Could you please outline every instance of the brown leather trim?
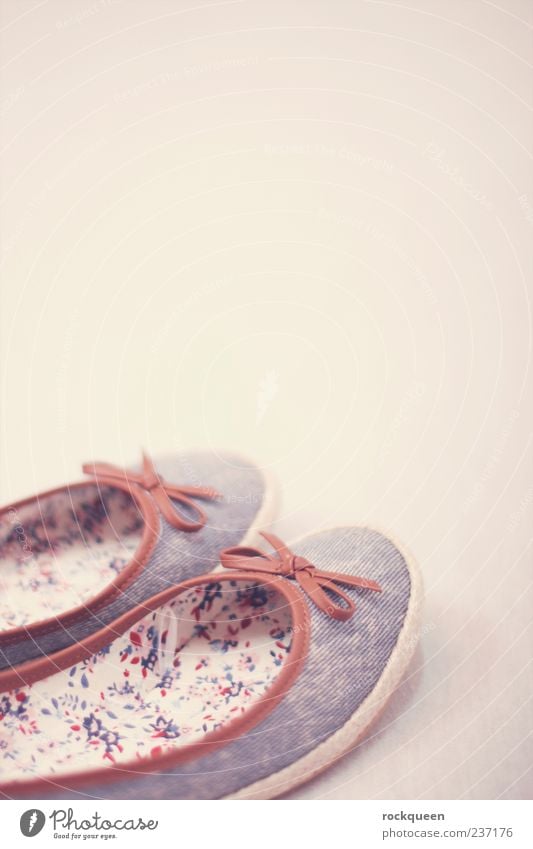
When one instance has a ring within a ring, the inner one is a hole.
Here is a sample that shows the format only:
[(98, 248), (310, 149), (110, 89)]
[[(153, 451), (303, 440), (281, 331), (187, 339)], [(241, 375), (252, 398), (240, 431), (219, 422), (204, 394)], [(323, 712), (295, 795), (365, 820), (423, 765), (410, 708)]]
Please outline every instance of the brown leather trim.
[[(209, 733), (201, 741), (144, 761), (131, 761), (120, 767), (112, 765), (104, 768), (67, 774), (50, 778), (40, 778), (0, 784), (0, 793), (7, 798), (34, 795), (41, 799), (41, 794), (61, 790), (75, 790), (96, 782), (100, 783), (115, 782), (143, 774), (163, 771), (202, 756), (238, 738), (262, 721), (277, 705), (290, 689), (301, 671), (308, 653), (310, 637), (310, 615), (302, 593), (288, 581), (280, 577), (267, 576), (252, 572), (239, 571), (235, 573), (213, 573), (188, 580), (177, 586), (163, 591), (145, 603), (138, 606), (84, 641), (78, 657), (78, 661), (93, 654), (112, 640), (126, 632), (136, 621), (190, 588), (210, 582), (238, 581), (255, 580), (274, 588), (287, 599), (291, 609), (293, 636), (290, 660), (284, 663), (278, 676), (263, 697), (244, 714), (234, 719), (226, 726)], [(40, 660), (26, 662), (18, 668), (17, 683), (13, 686), (22, 686), (46, 676), (40, 674), (34, 677), (34, 672), (40, 664)], [(64, 661), (68, 649), (55, 653), (56, 671), (66, 668), (71, 664)]]
[[(187, 532), (196, 532), (206, 525), (207, 517), (204, 510), (196, 503), (196, 499), (205, 500), (214, 500), (220, 498), (220, 494), (212, 488), (187, 485), (176, 485), (169, 483), (157, 473), (152, 458), (143, 451), (142, 460), (142, 472), (135, 472), (120, 468), (108, 463), (83, 464), (83, 472), (94, 476), (96, 480), (107, 479), (119, 480), (129, 485), (137, 485), (150, 493), (160, 512), (170, 525), (179, 530)], [(175, 508), (171, 500), (177, 501), (183, 506), (188, 507), (192, 514), (196, 514), (196, 521), (187, 521)]]
[[(269, 543), (276, 553), (275, 555), (250, 546), (236, 546), (225, 549), (220, 553), (220, 561), (223, 567), (235, 570), (242, 569), (283, 576), (296, 581), (321, 612), (339, 621), (345, 621), (353, 616), (356, 609), (355, 603), (342, 589), (339, 584), (382, 592), (381, 588), (375, 581), (339, 572), (332, 572), (319, 569), (305, 558), (294, 554), (280, 538), (270, 532), (261, 531), (260, 535)], [(344, 606), (334, 601), (334, 597), (344, 600)]]
[(116, 596), (127, 588), (144, 568), (151, 555), (159, 536), (160, 524), (158, 511), (149, 493), (137, 486), (119, 482), (113, 479), (99, 478), (98, 483), (88, 480), (72, 483), (46, 491), (11, 504), (0, 509), (0, 518), (9, 512), (14, 511), (33, 503), (38, 507), (40, 499), (44, 499), (54, 495), (64, 494), (77, 489), (93, 487), (98, 493), (102, 485), (127, 492), (135, 502), (141, 513), (144, 523), (143, 533), (139, 545), (131, 559), (110, 584), (86, 602), (57, 616), (18, 627), (6, 630), (0, 633), (0, 647), (9, 645), (24, 639), (29, 639), (37, 635), (42, 635), (61, 627), (67, 628), (110, 603)]

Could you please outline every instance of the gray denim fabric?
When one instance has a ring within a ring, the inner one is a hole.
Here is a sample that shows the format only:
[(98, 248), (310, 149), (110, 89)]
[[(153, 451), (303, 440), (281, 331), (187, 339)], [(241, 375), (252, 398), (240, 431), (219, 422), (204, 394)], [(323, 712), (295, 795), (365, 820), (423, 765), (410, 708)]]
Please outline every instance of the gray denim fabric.
[(218, 553), (223, 548), (239, 544), (246, 533), (253, 524), (265, 498), (265, 479), (259, 469), (237, 456), (196, 452), (155, 459), (156, 471), (170, 483), (212, 487), (223, 497), (215, 501), (199, 501), (207, 516), (206, 525), (198, 532), (183, 532), (168, 524), (162, 516), (159, 538), (148, 562), (136, 579), (111, 603), (68, 629), (61, 627), (36, 639), (28, 639), (0, 651), (0, 669), (26, 661), (71, 645), (111, 622), (123, 613), (167, 587), (186, 579), (212, 571), (218, 563)]
[(303, 671), (285, 698), (265, 720), (245, 735), (217, 751), (166, 773), (129, 778), (114, 784), (88, 785), (85, 791), (69, 792), (61, 791), (61, 777), (54, 780), (51, 798), (154, 799), (216, 799), (232, 793), (274, 773), (302, 758), (344, 725), (376, 685), (396, 644), (404, 622), (411, 591), (409, 571), (402, 555), (390, 540), (374, 530), (362, 528), (345, 528), (325, 531), (308, 537), (291, 548), (322, 569), (346, 572), (377, 580), (384, 590), (381, 594), (360, 590), (347, 590), (356, 595), (357, 611), (350, 621), (339, 622), (327, 617), (311, 604), (312, 622), (310, 651)]

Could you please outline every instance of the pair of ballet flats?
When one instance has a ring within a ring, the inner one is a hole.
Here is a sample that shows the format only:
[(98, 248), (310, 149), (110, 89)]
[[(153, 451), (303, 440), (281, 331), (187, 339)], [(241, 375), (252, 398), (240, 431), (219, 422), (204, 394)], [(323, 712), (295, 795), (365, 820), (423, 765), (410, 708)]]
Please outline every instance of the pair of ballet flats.
[(415, 648), (422, 593), (418, 570), (396, 543), (369, 527), (340, 527), (313, 533), (288, 544), (266, 530), (275, 518), (276, 488), (256, 465), (237, 456), (196, 452), (153, 460), (144, 455), (140, 467), (127, 471), (102, 462), (83, 466), (87, 479), (27, 498), (0, 510), (0, 792), (6, 798), (204, 799), (277, 797), (319, 773), (357, 745), (400, 682)]

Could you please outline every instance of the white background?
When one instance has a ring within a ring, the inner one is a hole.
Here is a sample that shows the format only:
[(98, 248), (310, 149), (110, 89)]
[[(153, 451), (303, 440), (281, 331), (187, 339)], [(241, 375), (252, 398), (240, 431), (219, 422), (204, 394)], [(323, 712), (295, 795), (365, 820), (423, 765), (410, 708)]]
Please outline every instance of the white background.
[(531, 795), (530, 706), (531, 525), (533, 506), (530, 302), (533, 189), (530, 171), (533, 5), (529, 0), (436, 0), (171, 2), (167, 0), (1, 0), (2, 68), (0, 77), (2, 278), (1, 475), (3, 502), (78, 476), (82, 460), (135, 461), (142, 444), (155, 454), (195, 445), (237, 449), (255, 457), (283, 481), (284, 503), (279, 529), (286, 538), (338, 523), (369, 523), (387, 529), (406, 544), (421, 565), (428, 591), (420, 651), (408, 678), (368, 741), (323, 776), (292, 794), (298, 798), (523, 798)]

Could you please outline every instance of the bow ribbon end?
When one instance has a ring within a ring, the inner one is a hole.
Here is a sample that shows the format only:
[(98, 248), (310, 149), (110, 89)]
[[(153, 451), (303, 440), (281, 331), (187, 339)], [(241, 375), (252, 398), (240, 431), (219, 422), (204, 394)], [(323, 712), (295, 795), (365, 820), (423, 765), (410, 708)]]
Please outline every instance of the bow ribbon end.
[[(225, 568), (272, 574), (296, 580), (300, 587), (320, 610), (336, 620), (345, 621), (353, 616), (356, 608), (355, 603), (341, 586), (378, 592), (382, 592), (381, 586), (373, 580), (338, 572), (330, 572), (319, 569), (304, 557), (295, 555), (281, 539), (271, 533), (261, 532), (261, 536), (270, 544), (276, 553), (276, 556), (251, 547), (236, 547), (227, 549), (222, 552), (220, 558), (222, 564)], [(333, 601), (335, 597), (341, 600), (344, 604)]]
[[(171, 525), (179, 530), (193, 532), (200, 530), (206, 523), (207, 517), (203, 509), (196, 504), (192, 499), (208, 500), (213, 501), (222, 497), (214, 488), (168, 484), (157, 472), (154, 464), (147, 452), (142, 451), (142, 472), (136, 472), (125, 470), (108, 463), (85, 463), (82, 467), (84, 473), (94, 476), (98, 480), (112, 485), (119, 482), (128, 486), (139, 486), (151, 496), (157, 505), (160, 512)], [(188, 521), (177, 510), (171, 499), (177, 502), (196, 516), (196, 521)]]

